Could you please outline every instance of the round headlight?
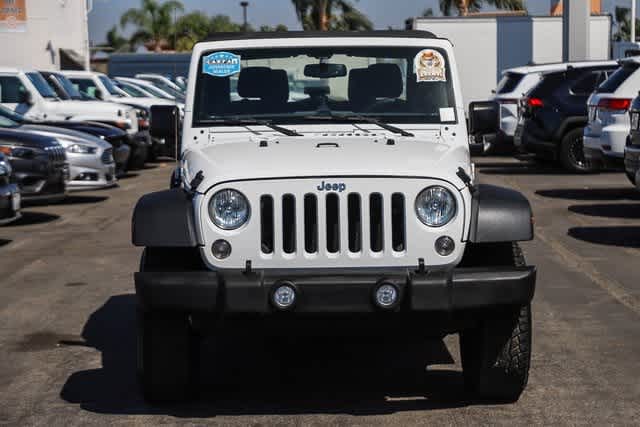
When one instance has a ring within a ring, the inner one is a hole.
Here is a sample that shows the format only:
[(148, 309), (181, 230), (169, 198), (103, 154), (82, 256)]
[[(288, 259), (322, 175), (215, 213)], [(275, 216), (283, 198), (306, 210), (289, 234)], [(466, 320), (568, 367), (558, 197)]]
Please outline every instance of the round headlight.
[(457, 208), (455, 199), (451, 192), (445, 188), (440, 186), (433, 186), (425, 189), (417, 196), (415, 204), (415, 210), (418, 217), (425, 225), (433, 227), (439, 227), (443, 226), (452, 220), (456, 213)]
[(243, 194), (235, 190), (226, 189), (217, 192), (211, 199), (209, 203), (209, 214), (215, 225), (224, 230), (234, 230), (246, 223), (249, 218), (250, 212), (249, 202)]

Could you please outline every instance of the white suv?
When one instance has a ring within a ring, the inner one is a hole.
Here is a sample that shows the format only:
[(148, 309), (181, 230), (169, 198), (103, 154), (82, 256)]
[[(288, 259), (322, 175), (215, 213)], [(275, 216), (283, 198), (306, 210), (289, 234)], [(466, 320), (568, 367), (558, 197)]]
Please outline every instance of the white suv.
[[(425, 31), (348, 33), (221, 34), (217, 40), (197, 44), (192, 53), (179, 168), (174, 172), (173, 189), (147, 194), (138, 201), (133, 216), (133, 244), (144, 248), (140, 271), (135, 274), (139, 321), (139, 371), (145, 397), (156, 401), (188, 397), (192, 379), (197, 378), (198, 336), (221, 333), (286, 334), (354, 334), (358, 336), (402, 336), (410, 340), (459, 332), (466, 386), (480, 396), (516, 401), (527, 383), (531, 351), (531, 303), (535, 286), (535, 267), (526, 265), (516, 242), (534, 238), (529, 202), (519, 192), (474, 182), (474, 169), (470, 160), (463, 102), (452, 43)], [(176, 108), (153, 107), (152, 134), (171, 140), (176, 134), (178, 115)], [(494, 126), (493, 118), (473, 117), (474, 126)], [(292, 83), (300, 82), (305, 98), (291, 96)]]
[(584, 130), (584, 150), (585, 158), (591, 161), (594, 167), (614, 168), (622, 170), (624, 166), (624, 150), (630, 130), (630, 117), (628, 113), (633, 99), (637, 96), (640, 85), (640, 57), (633, 57), (620, 61), (621, 67), (602, 83), (588, 99), (588, 124)]

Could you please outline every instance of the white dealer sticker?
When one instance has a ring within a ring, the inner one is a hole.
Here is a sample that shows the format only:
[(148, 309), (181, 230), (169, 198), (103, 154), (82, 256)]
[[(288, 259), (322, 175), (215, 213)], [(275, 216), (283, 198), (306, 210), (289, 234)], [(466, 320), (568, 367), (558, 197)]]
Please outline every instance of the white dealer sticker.
[(419, 52), (414, 59), (414, 69), (416, 76), (418, 82), (446, 82), (446, 66), (444, 58), (438, 51), (431, 49), (424, 49)]

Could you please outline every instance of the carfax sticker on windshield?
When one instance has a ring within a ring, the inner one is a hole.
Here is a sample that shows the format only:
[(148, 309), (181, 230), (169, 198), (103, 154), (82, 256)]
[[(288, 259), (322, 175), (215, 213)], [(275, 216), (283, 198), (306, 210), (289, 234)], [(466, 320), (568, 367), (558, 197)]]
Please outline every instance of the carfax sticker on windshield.
[(204, 57), (202, 64), (202, 73), (217, 77), (226, 77), (237, 74), (241, 71), (241, 56), (228, 52), (215, 52)]
[(446, 82), (446, 65), (443, 55), (438, 51), (431, 49), (424, 49), (417, 54), (414, 60), (414, 69), (416, 76), (418, 82)]

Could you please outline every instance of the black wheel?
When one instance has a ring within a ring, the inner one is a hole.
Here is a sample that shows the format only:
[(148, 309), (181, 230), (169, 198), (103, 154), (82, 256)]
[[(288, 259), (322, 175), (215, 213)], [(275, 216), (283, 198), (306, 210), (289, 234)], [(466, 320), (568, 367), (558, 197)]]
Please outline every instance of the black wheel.
[[(191, 325), (189, 313), (167, 311), (149, 310), (139, 305), (137, 312), (137, 326), (138, 346), (137, 369), (140, 384), (145, 400), (155, 403), (179, 401), (185, 400), (193, 396), (196, 390), (195, 386), (198, 370), (199, 340)], [(189, 263), (202, 263), (197, 253), (196, 261), (192, 261), (193, 257), (188, 251), (165, 248), (146, 248), (141, 256), (140, 271), (176, 271), (190, 268)]]
[(147, 158), (147, 154), (148, 150), (146, 146), (137, 146), (133, 148), (130, 158), (129, 156), (128, 169), (131, 170), (138, 170), (144, 168), (145, 163)]
[(631, 184), (635, 186), (636, 185), (635, 174), (631, 173), (632, 172), (625, 171), (625, 174), (631, 183)]
[(570, 131), (563, 137), (560, 148), (559, 159), (563, 167), (571, 172), (582, 173), (586, 173), (593, 172), (595, 169), (591, 162), (585, 158), (583, 140), (583, 128), (578, 128)]
[[(473, 396), (483, 399), (512, 402), (517, 401), (527, 384), (530, 365), (532, 340), (531, 327), (531, 306), (528, 304), (521, 307), (505, 307), (495, 310), (479, 321), (477, 326), (460, 332), (460, 350), (465, 387)], [(525, 262), (520, 248), (515, 244), (511, 245), (511, 254), (505, 252), (506, 244), (497, 244), (493, 257), (495, 265), (523, 266)]]

